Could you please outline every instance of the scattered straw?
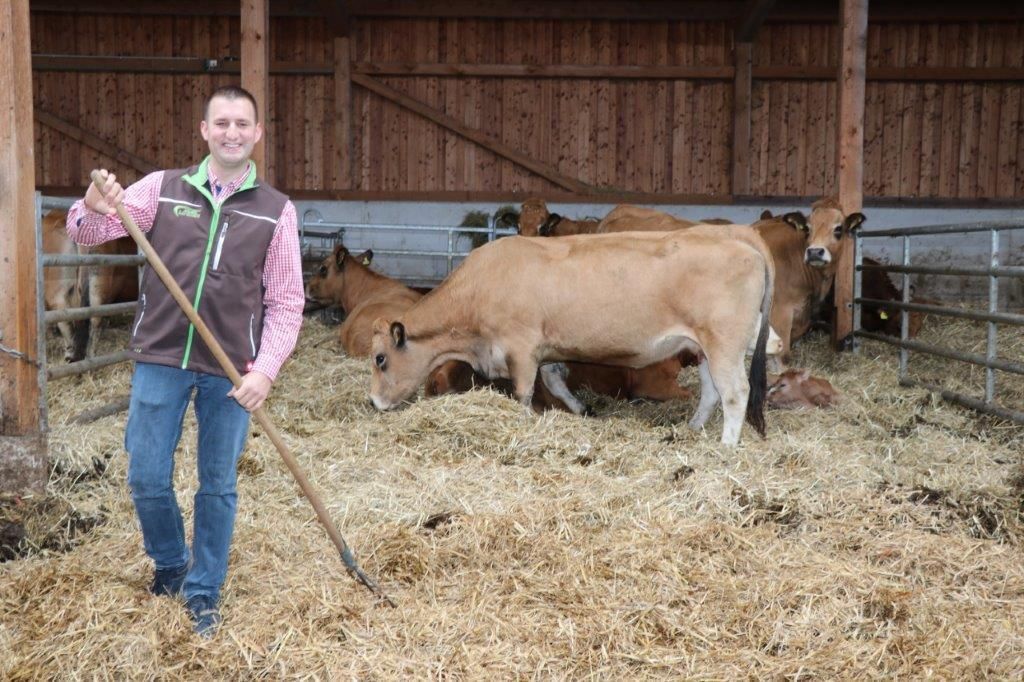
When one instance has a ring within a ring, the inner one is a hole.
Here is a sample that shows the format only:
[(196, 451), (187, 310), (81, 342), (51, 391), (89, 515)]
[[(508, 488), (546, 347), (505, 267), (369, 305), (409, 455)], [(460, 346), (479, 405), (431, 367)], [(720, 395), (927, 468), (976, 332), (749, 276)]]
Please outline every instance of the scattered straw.
[[(265, 436), (256, 429), (240, 464), (240, 507), (229, 577), (223, 595), (224, 627), (210, 643), (194, 638), (181, 605), (145, 592), (150, 575), (124, 482), (123, 413), (83, 426), (68, 425), (73, 416), (128, 390), (127, 366), (52, 384), (50, 395), (51, 445), (57, 467), (50, 486), (54, 520), (32, 530), (28, 556), (0, 565), (0, 679), (107, 678), (518, 678), (680, 679), (854, 677), (1019, 678), (1024, 672), (1024, 569), (1020, 560), (1024, 429), (945, 404), (925, 392), (896, 387), (894, 350), (869, 342), (861, 355), (833, 355), (820, 334), (798, 344), (796, 363), (830, 379), (846, 396), (832, 411), (769, 413), (766, 441), (745, 427), (738, 449), (720, 447), (720, 413), (702, 435), (684, 428), (694, 404), (632, 404), (587, 395), (599, 417), (585, 419), (556, 412), (529, 419), (514, 402), (488, 391), (419, 401), (396, 413), (378, 414), (367, 404), (368, 363), (340, 357), (333, 329), (310, 321), (268, 407), (362, 564), (399, 606), (385, 609), (345, 574), (339, 558)], [(188, 417), (175, 479), (187, 514), (194, 491), (195, 424)], [(911, 367), (971, 386), (973, 370), (952, 370), (946, 361), (915, 360)], [(966, 324), (927, 322), (924, 339), (967, 337)], [(1021, 339), (1009, 337), (1005, 356), (1020, 361)], [(125, 330), (113, 330), (111, 344), (124, 342)], [(696, 389), (692, 370), (681, 379)]]

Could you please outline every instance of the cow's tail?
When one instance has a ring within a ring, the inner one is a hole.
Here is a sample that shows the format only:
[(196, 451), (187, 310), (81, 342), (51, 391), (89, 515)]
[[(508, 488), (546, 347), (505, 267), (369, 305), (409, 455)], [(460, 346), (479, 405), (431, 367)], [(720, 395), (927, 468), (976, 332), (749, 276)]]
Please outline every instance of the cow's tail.
[(766, 427), (764, 415), (764, 406), (767, 394), (767, 358), (766, 349), (770, 326), (770, 316), (774, 285), (774, 264), (771, 253), (762, 245), (759, 250), (765, 263), (764, 276), (764, 291), (761, 304), (761, 323), (751, 363), (749, 377), (749, 393), (746, 414), (747, 421), (763, 438), (766, 434)]

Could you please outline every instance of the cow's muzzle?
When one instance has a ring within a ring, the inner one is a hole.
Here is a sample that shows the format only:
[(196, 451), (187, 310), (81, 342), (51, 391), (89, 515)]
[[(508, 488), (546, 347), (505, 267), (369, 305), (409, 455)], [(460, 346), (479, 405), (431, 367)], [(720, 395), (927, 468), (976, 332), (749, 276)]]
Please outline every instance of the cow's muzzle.
[(818, 247), (810, 247), (805, 250), (805, 263), (815, 267), (822, 267), (830, 263), (831, 259), (831, 255), (826, 248)]

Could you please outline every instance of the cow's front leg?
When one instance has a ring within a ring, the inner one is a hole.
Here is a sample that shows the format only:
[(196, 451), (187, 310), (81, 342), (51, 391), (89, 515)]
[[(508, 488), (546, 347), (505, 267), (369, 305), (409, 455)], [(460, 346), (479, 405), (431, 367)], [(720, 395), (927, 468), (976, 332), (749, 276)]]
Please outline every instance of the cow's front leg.
[(568, 367), (563, 363), (550, 363), (541, 366), (539, 371), (542, 381), (552, 395), (560, 400), (575, 414), (580, 415), (587, 413), (587, 406), (574, 395), (568, 387), (565, 381), (568, 375)]

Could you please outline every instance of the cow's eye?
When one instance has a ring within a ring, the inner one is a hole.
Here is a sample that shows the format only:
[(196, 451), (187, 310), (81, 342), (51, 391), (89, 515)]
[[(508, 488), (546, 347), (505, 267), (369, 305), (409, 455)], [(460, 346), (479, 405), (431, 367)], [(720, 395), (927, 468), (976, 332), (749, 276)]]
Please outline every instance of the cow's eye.
[(318, 271), (318, 275), (321, 277), (326, 277), (327, 275), (327, 267), (323, 265), (321, 265)]
[(833, 233), (835, 238), (835, 239), (839, 240), (841, 238), (842, 234), (842, 225), (837, 225), (834, 229)]
[(376, 365), (379, 369), (383, 371), (386, 366), (386, 356), (383, 354), (377, 354), (375, 357), (375, 361)]

